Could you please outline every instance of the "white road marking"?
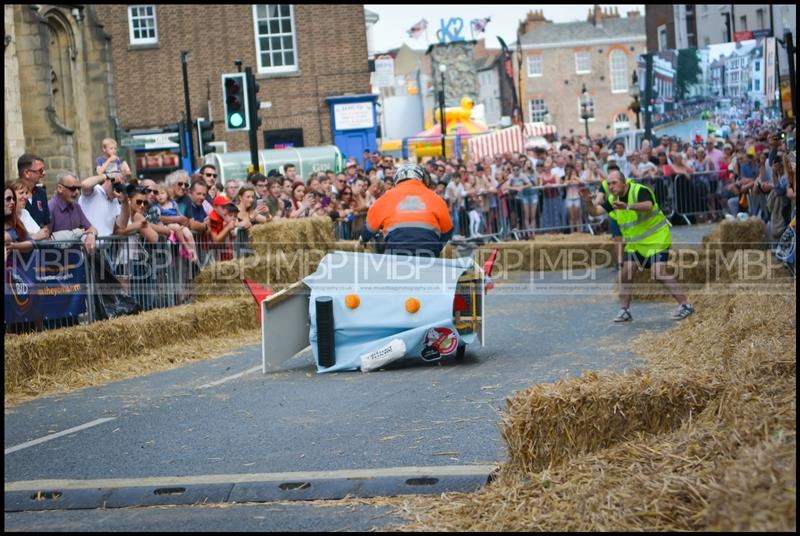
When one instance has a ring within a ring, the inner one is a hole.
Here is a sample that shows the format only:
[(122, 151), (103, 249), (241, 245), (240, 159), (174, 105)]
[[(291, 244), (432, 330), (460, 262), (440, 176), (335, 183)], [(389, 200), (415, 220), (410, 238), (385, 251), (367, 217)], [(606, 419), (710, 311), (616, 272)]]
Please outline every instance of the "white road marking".
[(115, 418), (103, 418), (75, 427), (37, 439), (30, 441), (5, 449), (4, 454), (8, 454), (64, 436), (84, 430), (110, 421), (115, 420)]
[(300, 482), (312, 480), (339, 479), (371, 479), (381, 477), (415, 477), (476, 476), (488, 475), (496, 469), (497, 465), (448, 465), (446, 466), (420, 466), (298, 472), (239, 474), (207, 475), (176, 477), (163, 476), (157, 477), (87, 480), (49, 480), (6, 482), (4, 486), (5, 492), (50, 489), (64, 490), (69, 489), (85, 489), (143, 487), (154, 486), (178, 486), (229, 483), (235, 484), (253, 482)]
[(203, 389), (213, 387), (219, 385), (228, 381), (233, 380), (262, 369), (262, 364), (247, 370), (230, 376), (207, 384), (199, 386), (197, 389)]

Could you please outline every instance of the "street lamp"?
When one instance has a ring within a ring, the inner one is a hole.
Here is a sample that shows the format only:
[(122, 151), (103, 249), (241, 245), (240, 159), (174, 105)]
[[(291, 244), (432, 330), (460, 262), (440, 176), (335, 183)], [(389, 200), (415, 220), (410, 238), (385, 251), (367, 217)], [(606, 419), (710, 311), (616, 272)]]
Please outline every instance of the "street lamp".
[(639, 99), (640, 91), (638, 81), (638, 76), (636, 70), (633, 71), (632, 85), (630, 87), (629, 92), (632, 98), (633, 96), (633, 101), (629, 107), (630, 110), (636, 114), (636, 130), (640, 129), (640, 119), (639, 115), (641, 110), (641, 107)]
[(796, 109), (795, 105), (796, 95), (796, 84), (795, 75), (794, 56), (796, 51), (793, 40), (791, 29), (788, 24), (788, 21), (784, 20), (783, 23), (785, 29), (784, 32), (784, 40), (777, 39), (777, 42), (781, 44), (786, 50), (789, 61), (788, 60), (789, 73), (791, 105), (792, 116), (795, 117)]
[(588, 124), (588, 120), (593, 117), (593, 114), (589, 108), (590, 104), (590, 98), (588, 94), (584, 83), (582, 86), (580, 101), (581, 107), (581, 117), (584, 121), (585, 125), (585, 131), (587, 139), (590, 139)]
[(439, 94), (440, 116), (441, 145), (442, 157), (446, 158), (445, 149), (445, 136), (446, 132), (445, 111), (445, 73), (447, 69), (446, 64), (440, 63), (438, 67), (441, 75), (441, 81)]

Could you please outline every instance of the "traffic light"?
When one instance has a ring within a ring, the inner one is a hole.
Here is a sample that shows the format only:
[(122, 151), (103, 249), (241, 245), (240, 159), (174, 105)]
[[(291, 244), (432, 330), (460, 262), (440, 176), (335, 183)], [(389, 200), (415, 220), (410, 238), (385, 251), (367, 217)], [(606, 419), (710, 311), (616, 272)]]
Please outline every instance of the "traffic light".
[(223, 74), (222, 77), (224, 102), (225, 120), (226, 131), (244, 131), (249, 130), (249, 126), (247, 101), (246, 82), (245, 73), (234, 73), (232, 74)]
[(203, 157), (206, 153), (215, 152), (215, 148), (209, 144), (215, 140), (215, 136), (213, 130), (215, 124), (211, 121), (207, 121), (203, 118), (197, 118), (198, 148), (200, 157)]
[(260, 87), (259, 83), (255, 80), (255, 76), (251, 74), (249, 86), (249, 100), (252, 111), (250, 112), (257, 130), (261, 126), (262, 120), (259, 115), (259, 111), (261, 103), (260, 102), (257, 95), (259, 91)]

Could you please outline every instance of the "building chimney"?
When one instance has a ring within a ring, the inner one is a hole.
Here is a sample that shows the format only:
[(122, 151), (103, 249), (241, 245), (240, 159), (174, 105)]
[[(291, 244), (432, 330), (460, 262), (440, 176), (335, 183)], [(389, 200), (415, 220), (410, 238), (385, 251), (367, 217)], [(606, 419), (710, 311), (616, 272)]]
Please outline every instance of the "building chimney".
[(639, 17), (640, 15), (640, 13), (638, 9), (635, 10), (626, 12), (628, 13), (625, 15), (629, 18), (635, 17)]
[(594, 5), (593, 9), (590, 13), (590, 17), (589, 21), (596, 27), (601, 28), (603, 27), (603, 21), (604, 13), (602, 8), (598, 5)]
[(533, 11), (529, 11), (524, 21), (520, 22), (519, 29), (519, 33), (522, 35), (526, 34), (534, 28), (552, 22), (544, 17), (542, 10), (537, 10)]

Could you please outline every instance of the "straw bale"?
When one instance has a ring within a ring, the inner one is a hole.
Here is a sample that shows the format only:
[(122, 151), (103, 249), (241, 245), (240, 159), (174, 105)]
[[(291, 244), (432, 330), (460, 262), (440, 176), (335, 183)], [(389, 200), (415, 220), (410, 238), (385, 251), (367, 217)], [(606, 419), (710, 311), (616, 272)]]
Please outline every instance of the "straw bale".
[[(796, 531), (796, 292), (793, 282), (783, 282), (781, 287), (737, 293), (708, 293), (692, 296), (698, 313), (668, 332), (643, 334), (632, 343), (647, 359), (647, 371), (604, 378), (589, 377), (530, 388), (515, 395), (504, 418), (503, 437), (518, 436), (509, 442), (510, 458), (492, 483), (475, 493), (447, 493), (437, 500), (406, 499), (397, 512), (412, 521), (397, 530), (500, 531), (538, 530), (557, 531), (668, 531), (727, 530)], [(642, 423), (652, 418), (629, 404), (642, 399), (663, 415), (665, 432), (658, 433), (659, 424), (630, 431), (613, 419), (619, 411)], [(662, 387), (649, 402), (636, 390), (653, 392), (653, 385)], [(603, 448), (602, 440), (588, 436), (604, 434), (609, 447)], [(552, 441), (553, 454), (543, 442), (545, 437)], [(598, 419), (598, 427), (590, 426), (592, 419)]]
[(144, 352), (175, 344), (194, 345), (198, 337), (224, 337), (258, 327), (257, 309), (252, 298), (240, 298), (233, 300), (217, 300), (145, 312), (134, 316), (128, 316), (67, 328), (5, 337), (5, 392), (7, 396), (30, 388), (32, 384), (41, 383), (41, 378), (57, 378), (69, 371), (88, 367), (105, 360), (120, 363), (137, 360)]
[(655, 378), (648, 374), (635, 373), (629, 376), (601, 376), (591, 373), (578, 379), (562, 381), (553, 384), (537, 385), (517, 393), (507, 403), (507, 410), (503, 418), (502, 435), (508, 447), (511, 464), (526, 472), (534, 472), (559, 464), (573, 456), (607, 447), (639, 433), (663, 433), (678, 427), (683, 419), (702, 410), (706, 403), (717, 391), (705, 378), (681, 378), (669, 379)]
[(266, 224), (253, 226), (250, 231), (251, 242), (256, 253), (266, 253), (277, 250), (298, 249), (296, 248), (329, 250), (334, 242), (334, 236), (330, 218), (322, 217), (297, 219), (282, 220)]
[[(554, 271), (567, 270), (573, 267), (584, 269), (588, 266), (593, 267), (611, 266), (613, 262), (613, 245), (609, 236), (575, 233), (570, 235), (549, 235), (537, 236), (535, 240), (492, 243), (481, 245), (478, 249), (478, 258), (482, 263), (495, 249), (499, 250), (496, 265), (497, 271)], [(458, 248), (448, 244), (443, 251), (442, 258), (454, 258), (459, 256)]]
[(724, 220), (707, 235), (703, 239), (703, 243), (715, 249), (720, 249), (725, 253), (741, 249), (762, 249), (766, 248), (766, 228), (763, 222), (760, 218), (751, 217), (744, 221), (734, 220)]
[(255, 254), (251, 256), (211, 264), (198, 274), (192, 283), (193, 300), (200, 301), (223, 297), (251, 296), (243, 282), (243, 278), (247, 278), (276, 291), (292, 284), (315, 272), (322, 258), (329, 252), (325, 249), (311, 249), (298, 248)]

